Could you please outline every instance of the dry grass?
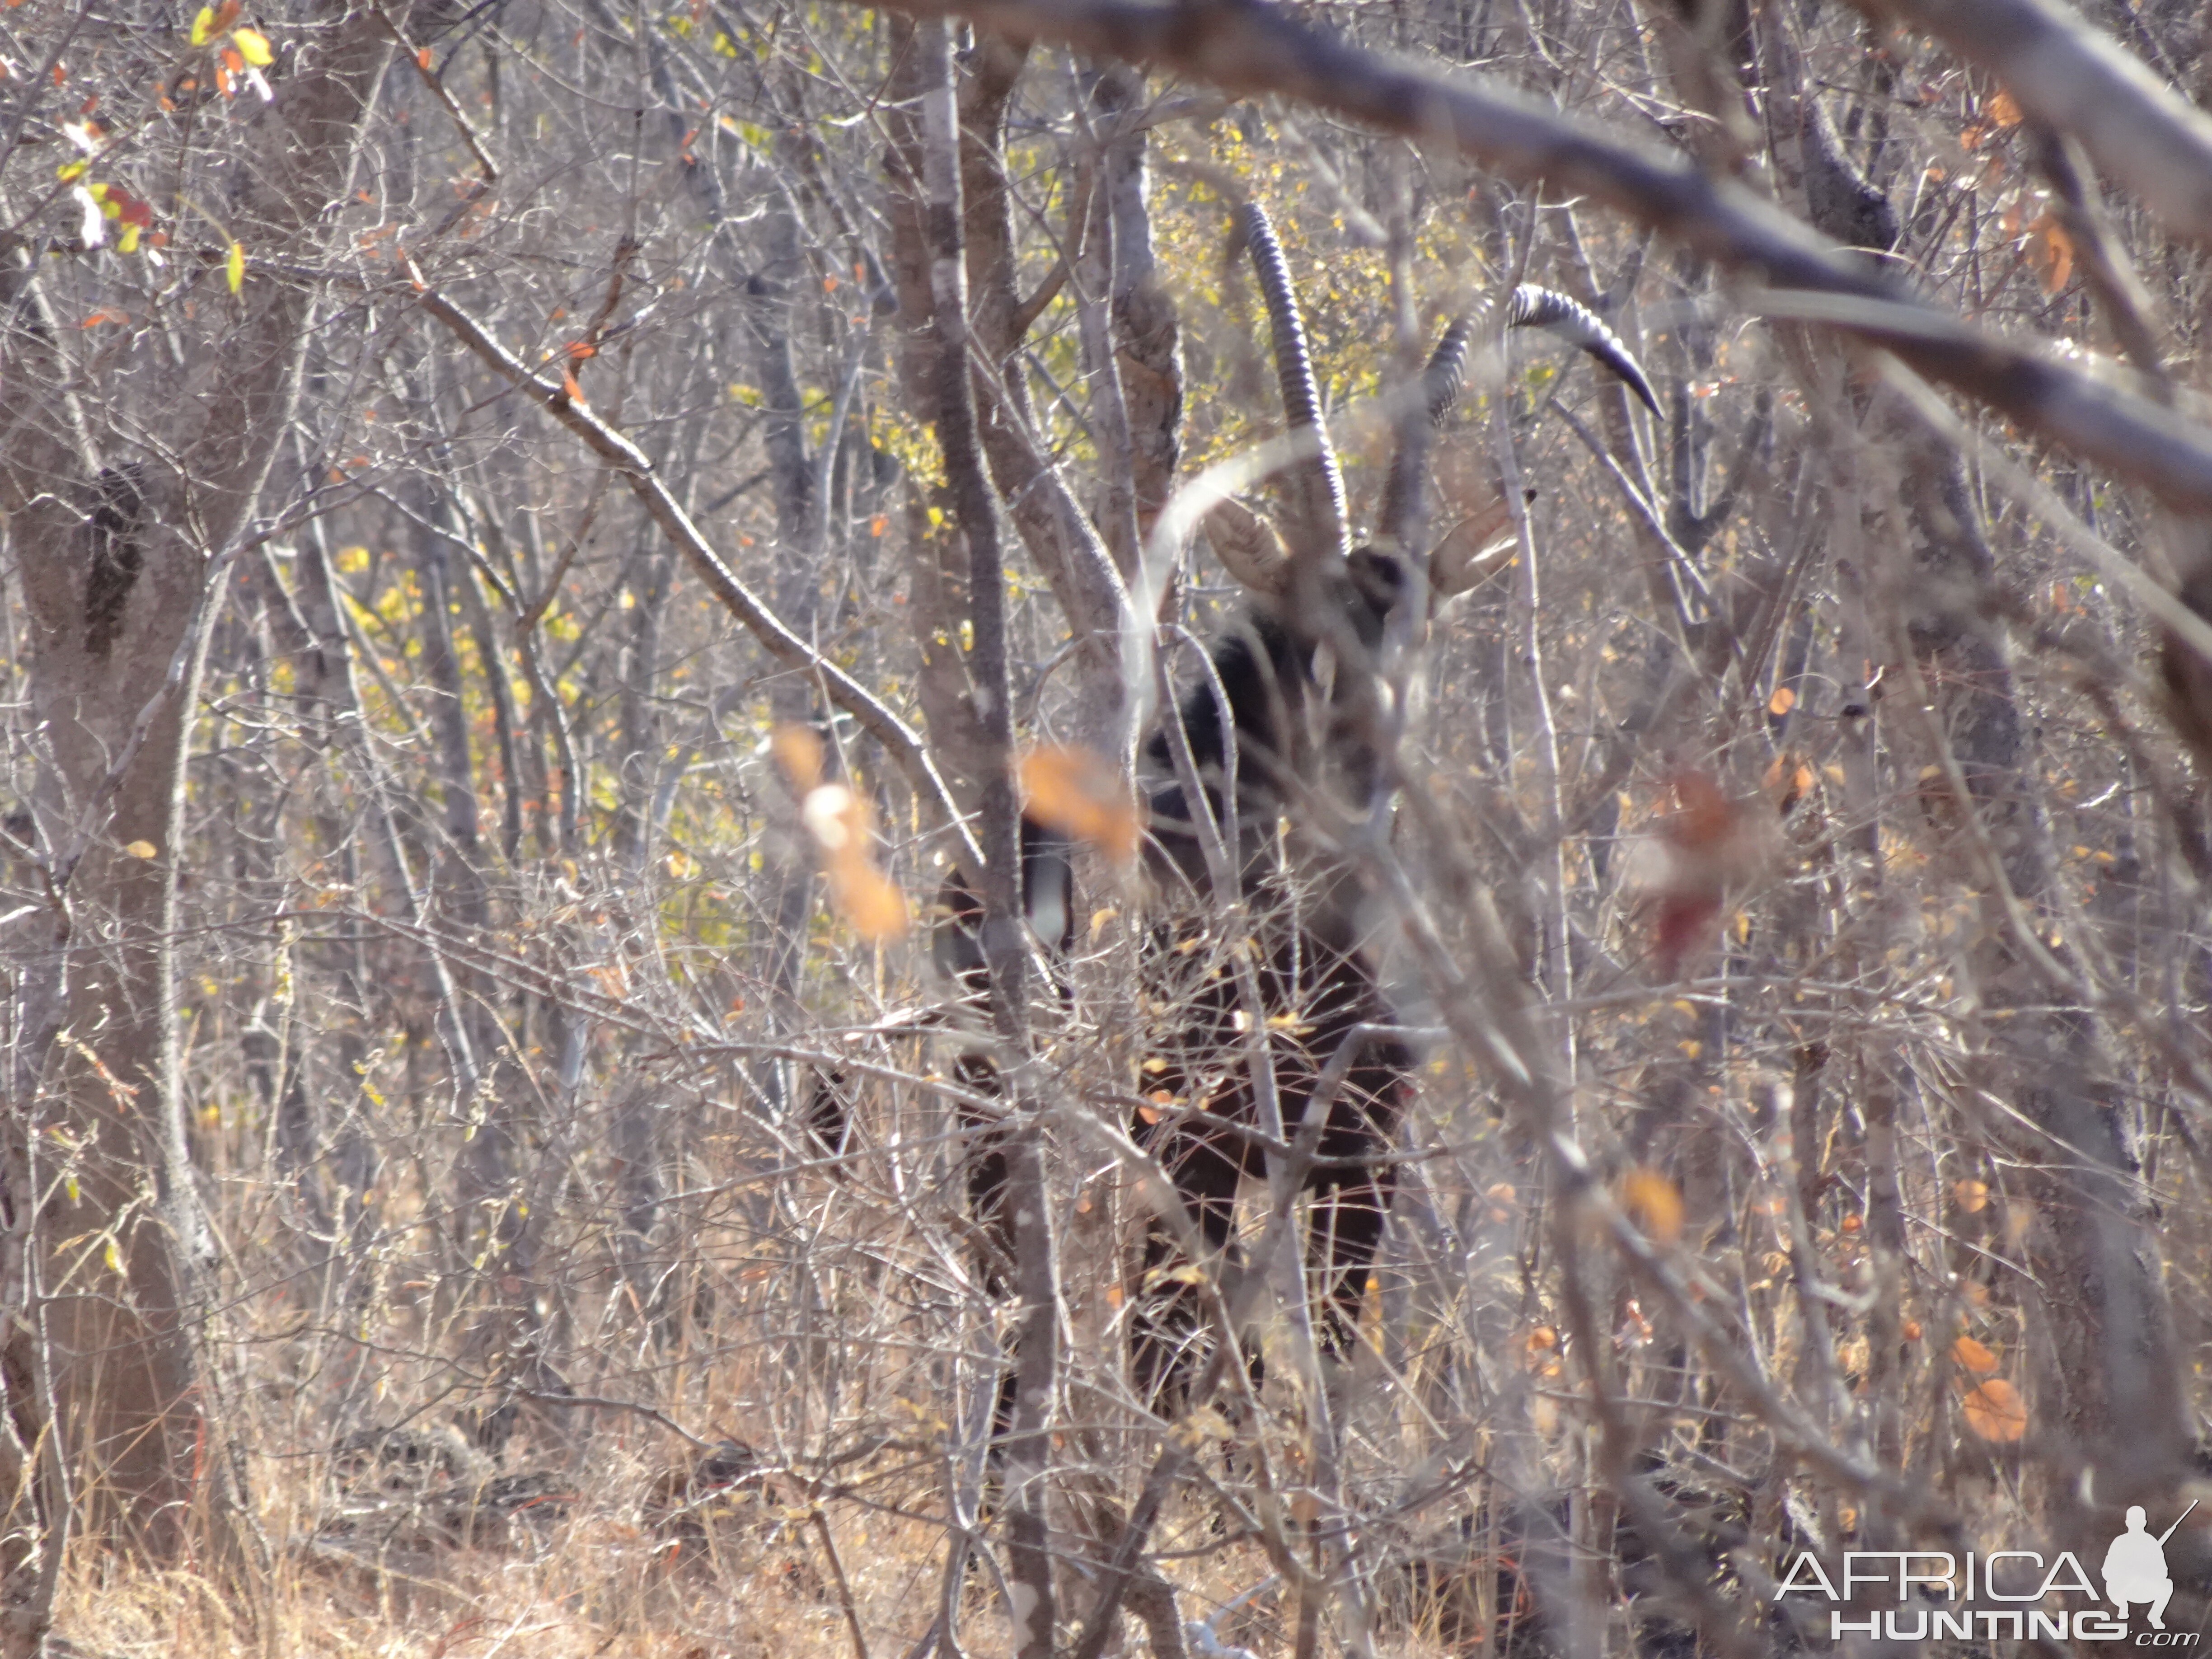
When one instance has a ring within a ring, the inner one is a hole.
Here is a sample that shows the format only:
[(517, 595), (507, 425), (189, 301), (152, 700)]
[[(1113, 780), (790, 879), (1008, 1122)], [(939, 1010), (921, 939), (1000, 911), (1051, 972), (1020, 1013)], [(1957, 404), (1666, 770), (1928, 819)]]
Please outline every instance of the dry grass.
[[(480, 1659), (526, 1654), (541, 1659), (856, 1659), (854, 1646), (811, 1523), (782, 1516), (717, 1525), (705, 1540), (681, 1543), (640, 1518), (636, 1495), (586, 1482), (593, 1490), (549, 1525), (514, 1527), (490, 1543), (376, 1565), (352, 1561), (335, 1547), (278, 1547), (270, 1571), (254, 1576), (258, 1609), (222, 1596), (205, 1577), (187, 1569), (155, 1573), (85, 1555), (69, 1576), (56, 1626), (80, 1649), (105, 1655), (258, 1659), (270, 1654), (349, 1659)], [(925, 1633), (936, 1613), (944, 1556), (942, 1528), (836, 1503), (827, 1516), (871, 1659), (898, 1659)], [(1190, 1578), (1186, 1612), (1199, 1617), (1268, 1574), (1256, 1547), (1218, 1548)], [(1001, 1659), (1006, 1630), (983, 1575), (971, 1572), (963, 1596), (963, 1645), (975, 1659)], [(1281, 1627), (1271, 1596), (1222, 1621), (1224, 1639), (1266, 1644)], [(271, 1499), (301, 1501), (304, 1494), (270, 1492)], [(1385, 1654), (1418, 1650), (1391, 1644)]]

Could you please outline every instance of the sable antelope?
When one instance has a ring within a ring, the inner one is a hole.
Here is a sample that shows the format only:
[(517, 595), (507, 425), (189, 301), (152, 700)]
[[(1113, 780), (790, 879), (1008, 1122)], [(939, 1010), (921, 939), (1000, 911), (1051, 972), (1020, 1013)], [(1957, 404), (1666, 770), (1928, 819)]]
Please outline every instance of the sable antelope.
[[(1465, 525), (1428, 559), (1407, 544), (1421, 530), (1423, 488), (1432, 435), (1455, 402), (1475, 322), (1464, 317), (1448, 329), (1424, 373), (1425, 420), (1409, 422), (1368, 544), (1350, 550), (1342, 478), (1322, 416), (1302, 318), (1275, 234), (1263, 210), (1249, 205), (1238, 220), (1267, 305), (1287, 428), (1311, 447), (1286, 473), (1290, 508), (1282, 533), (1232, 501), (1209, 517), (1209, 539), (1252, 602), (1214, 645), (1206, 672), (1145, 746), (1146, 874), (1158, 907), (1149, 951), (1147, 1000), (1175, 1020), (1148, 1059), (1142, 1086), (1153, 1101), (1136, 1125), (1212, 1252), (1228, 1248), (1238, 1182), (1261, 1171), (1260, 1096), (1251, 1031), (1261, 1024), (1283, 1133), (1293, 1135), (1313, 1109), (1325, 1113), (1306, 1188), (1316, 1194), (1308, 1247), (1325, 1351), (1346, 1350), (1393, 1186), (1387, 1153), (1409, 1091), (1415, 1056), (1396, 1034), (1370, 950), (1358, 872), (1332, 828), (1366, 816), (1374, 791), (1371, 666), (1395, 611), (1451, 598), (1495, 569), (1482, 544), (1510, 521), (1502, 497), (1488, 520)], [(1199, 1321), (1190, 1287), (1162, 1273), (1178, 1247), (1158, 1218), (1148, 1230), (1132, 1359), (1139, 1387), (1157, 1399), (1177, 1388)], [(1628, 348), (1592, 312), (1562, 294), (1522, 285), (1510, 295), (1505, 323), (1558, 332), (1606, 365), (1656, 414), (1656, 398)], [(1025, 818), (1023, 887), (1033, 930), (1049, 951), (1069, 944), (1075, 915), (1066, 840)], [(979, 1001), (989, 981), (976, 932), (983, 907), (971, 884), (957, 871), (945, 886), (935, 950), (939, 966)], [(969, 1195), (980, 1221), (996, 1223), (1006, 1166), (987, 1139), (969, 1163)], [(963, 1081), (994, 1087), (989, 1060), (979, 1053), (962, 1060)]]

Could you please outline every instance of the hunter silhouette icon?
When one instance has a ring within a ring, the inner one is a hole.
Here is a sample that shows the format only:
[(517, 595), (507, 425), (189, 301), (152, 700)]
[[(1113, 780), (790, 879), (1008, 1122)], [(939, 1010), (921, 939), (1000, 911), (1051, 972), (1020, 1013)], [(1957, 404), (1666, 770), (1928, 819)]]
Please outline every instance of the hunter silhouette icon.
[(2127, 1531), (2113, 1540), (2107, 1551), (2102, 1571), (2108, 1596), (2123, 1619), (2128, 1617), (2130, 1603), (2142, 1602), (2148, 1606), (2151, 1627), (2161, 1631), (2166, 1628), (2162, 1615), (2174, 1591), (2163, 1554), (2164, 1543), (2196, 1506), (2194, 1501), (2165, 1533), (2153, 1538), (2146, 1530), (2147, 1511), (2141, 1506), (2130, 1506), (2126, 1512)]

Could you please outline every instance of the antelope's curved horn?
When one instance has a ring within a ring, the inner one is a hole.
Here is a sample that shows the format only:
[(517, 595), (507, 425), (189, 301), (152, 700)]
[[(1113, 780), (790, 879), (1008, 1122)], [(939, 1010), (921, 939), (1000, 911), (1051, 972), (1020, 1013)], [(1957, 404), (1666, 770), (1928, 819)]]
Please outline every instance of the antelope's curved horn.
[(1377, 540), (1398, 544), (1420, 515), (1427, 461), (1435, 434), (1456, 402), (1462, 388), (1465, 362), (1474, 332), (1473, 320), (1464, 315), (1450, 323), (1424, 370), (1422, 383), (1425, 419), (1406, 425), (1387, 480), (1377, 529)]
[(1287, 429), (1310, 430), (1318, 453), (1291, 468), (1298, 521), (1291, 527), (1293, 550), (1318, 549), (1322, 556), (1342, 556), (1347, 550), (1345, 495), (1340, 469), (1323, 422), (1302, 317), (1279, 240), (1263, 207), (1249, 203), (1239, 210), (1236, 221), (1247, 245), (1267, 310)]
[(1286, 590), (1290, 557), (1277, 531), (1268, 521), (1231, 496), (1212, 507), (1204, 521), (1209, 540), (1219, 562), (1241, 585), (1263, 593), (1279, 595)]
[(1570, 341), (1607, 368), (1656, 416), (1661, 413), (1656, 395), (1643, 369), (1622, 338), (1591, 310), (1567, 295), (1533, 284), (1522, 284), (1513, 291), (1506, 319), (1508, 327), (1540, 327)]

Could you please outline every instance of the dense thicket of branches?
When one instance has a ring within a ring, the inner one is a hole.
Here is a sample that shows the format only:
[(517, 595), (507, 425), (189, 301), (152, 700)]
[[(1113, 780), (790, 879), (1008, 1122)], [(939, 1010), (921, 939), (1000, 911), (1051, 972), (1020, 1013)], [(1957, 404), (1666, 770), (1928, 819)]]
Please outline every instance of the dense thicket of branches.
[[(50, 1620), (93, 1645), (382, 1652), (478, 1617), (585, 1651), (1158, 1652), (1232, 1639), (1267, 1652), (1762, 1653), (1827, 1646), (1829, 1602), (1773, 1593), (1801, 1552), (2075, 1549), (2094, 1571), (2130, 1504), (2173, 1521), (2203, 1458), (2212, 720), (2212, 433), (2198, 367), (2212, 159), (2199, 9), (2009, 1), (1317, 7), (989, 0), (966, 15), (713, 0), (168, 7), (25, 0), (0, 15), (1, 963), (6, 973), (0, 1654), (33, 1653)], [(1483, 580), (1332, 665), (1344, 731), (1388, 803), (1302, 802), (1296, 831), (1333, 848), (1423, 1067), (1385, 1158), (1396, 1191), (1350, 1359), (1319, 1353), (1300, 1286), (1297, 1183), (1249, 1183), (1231, 1256), (1165, 1269), (1255, 1356), (1156, 1411), (1126, 1358), (1147, 1214), (1189, 1231), (1142, 1138), (1204, 1091), (1158, 1058), (1173, 988), (1232, 981), (1262, 922), (1232, 881), (1162, 944), (1156, 895), (1109, 850), (1151, 714), (1197, 680), (1272, 527), (1299, 555), (1311, 520), (1235, 216), (1250, 201), (1273, 215), (1303, 301), (1356, 536), (1373, 530), (1422, 360), (1446, 322), (1532, 280), (1590, 303), (1643, 355), (1661, 414), (1564, 349), (1486, 329), (1470, 389), (1436, 441), (1422, 556)], [(1085, 840), (1067, 961), (1012, 927), (1020, 777)], [(955, 864), (978, 878), (995, 1001), (981, 1009), (931, 964), (932, 899)], [(2212, 1570), (2203, 1510), (2166, 1542), (2177, 1631), (2203, 1622)], [(981, 1159), (1010, 1213), (970, 1212)]]

